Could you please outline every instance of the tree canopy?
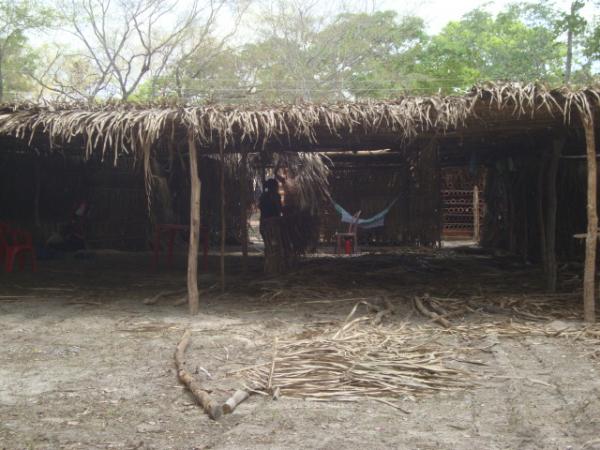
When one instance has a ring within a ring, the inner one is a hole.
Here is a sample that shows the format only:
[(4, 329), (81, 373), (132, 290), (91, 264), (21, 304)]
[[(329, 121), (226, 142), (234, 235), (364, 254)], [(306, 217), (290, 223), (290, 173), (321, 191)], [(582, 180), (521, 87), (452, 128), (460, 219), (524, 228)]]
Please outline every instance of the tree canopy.
[[(350, 9), (325, 13), (320, 2), (291, 0), (196, 0), (182, 9), (176, 0), (62, 0), (53, 11), (30, 0), (0, 0), (0, 99), (4, 91), (16, 92), (25, 98), (35, 96), (102, 101), (110, 99), (151, 101), (163, 98), (201, 102), (328, 101), (394, 97), (406, 93), (458, 92), (482, 81), (541, 82), (556, 85), (566, 83), (593, 84), (600, 76), (600, 18), (588, 13), (598, 3), (575, 0), (564, 11), (549, 0), (535, 3), (511, 3), (495, 14), (487, 5), (472, 10), (458, 20), (448, 22), (438, 33), (429, 33), (422, 17), (375, 9), (368, 12)], [(34, 47), (29, 32), (51, 25), (59, 29), (57, 36), (72, 36), (68, 40), (52, 39)]]

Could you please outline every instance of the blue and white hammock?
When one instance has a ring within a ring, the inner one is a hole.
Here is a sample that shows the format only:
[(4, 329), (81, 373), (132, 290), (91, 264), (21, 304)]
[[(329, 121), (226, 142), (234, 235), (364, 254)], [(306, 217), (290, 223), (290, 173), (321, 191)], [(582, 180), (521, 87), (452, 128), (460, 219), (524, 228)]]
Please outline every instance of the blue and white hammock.
[(334, 201), (332, 200), (335, 210), (341, 215), (341, 219), (343, 223), (357, 223), (357, 226), (364, 229), (371, 229), (385, 226), (384, 225), (385, 217), (396, 202), (398, 201), (398, 196), (382, 211), (371, 217), (366, 219), (361, 219), (359, 218), (357, 222), (355, 217)]

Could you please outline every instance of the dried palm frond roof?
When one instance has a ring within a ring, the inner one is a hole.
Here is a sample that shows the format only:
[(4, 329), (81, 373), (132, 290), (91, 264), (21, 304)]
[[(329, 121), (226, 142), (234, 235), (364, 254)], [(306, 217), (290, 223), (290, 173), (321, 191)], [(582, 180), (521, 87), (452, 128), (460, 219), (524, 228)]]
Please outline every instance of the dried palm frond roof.
[(303, 104), (260, 106), (229, 106), (225, 105), (181, 106), (118, 104), (89, 105), (57, 104), (43, 106), (31, 104), (5, 105), (0, 108), (0, 135), (9, 135), (31, 143), (34, 139), (45, 140), (49, 146), (75, 144), (82, 146), (87, 157), (94, 151), (117, 158), (122, 152), (138, 155), (141, 150), (166, 140), (183, 140), (190, 132), (196, 136), (202, 151), (209, 152), (222, 147), (231, 152), (245, 145), (258, 150), (268, 147), (274, 148), (299, 149), (308, 145), (318, 146), (322, 141), (376, 135), (393, 136), (397, 139), (408, 140), (428, 133), (443, 134), (450, 131), (469, 128), (491, 117), (507, 121), (532, 121), (542, 120), (569, 124), (575, 115), (591, 116), (600, 102), (600, 87), (572, 90), (567, 87), (552, 89), (536, 84), (489, 84), (474, 87), (464, 96), (410, 96), (388, 101), (327, 104)]

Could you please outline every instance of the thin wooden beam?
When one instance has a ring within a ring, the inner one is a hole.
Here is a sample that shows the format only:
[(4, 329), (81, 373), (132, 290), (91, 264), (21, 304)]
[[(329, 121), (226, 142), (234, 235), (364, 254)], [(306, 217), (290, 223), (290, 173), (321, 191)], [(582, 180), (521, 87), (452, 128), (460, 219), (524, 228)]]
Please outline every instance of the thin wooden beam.
[(247, 192), (248, 188), (247, 159), (247, 152), (244, 148), (241, 159), (240, 182), (240, 204), (241, 232), (242, 266), (243, 273), (246, 274), (248, 267), (248, 219), (247, 215), (248, 209), (248, 200)]
[(220, 197), (221, 203), (220, 207), (221, 223), (221, 235), (220, 258), (220, 284), (221, 292), (225, 292), (225, 252), (226, 230), (225, 207), (225, 170), (224, 147), (225, 147), (224, 136), (220, 136)]
[(473, 240), (478, 244), (480, 240), (480, 222), (479, 199), (479, 189), (476, 184), (473, 189)]
[(584, 127), (586, 140), (587, 170), (587, 226), (586, 247), (583, 290), (584, 288), (584, 320), (591, 323), (595, 322), (595, 286), (596, 256), (598, 232), (597, 197), (597, 172), (596, 151), (594, 121), (592, 114), (580, 113)]
[(199, 309), (199, 296), (197, 276), (198, 254), (200, 227), (200, 208), (201, 184), (198, 173), (198, 160), (194, 134), (190, 133), (188, 140), (191, 189), (190, 194), (190, 231), (188, 255), (187, 282), (189, 308), (190, 314), (194, 315), (198, 313)]

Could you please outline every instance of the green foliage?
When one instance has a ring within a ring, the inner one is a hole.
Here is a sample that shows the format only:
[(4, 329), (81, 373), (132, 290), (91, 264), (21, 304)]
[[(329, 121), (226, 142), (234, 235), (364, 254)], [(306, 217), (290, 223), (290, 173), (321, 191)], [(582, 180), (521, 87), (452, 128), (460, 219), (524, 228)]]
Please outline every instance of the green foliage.
[(29, 90), (32, 82), (24, 75), (36, 62), (36, 53), (28, 46), (26, 32), (32, 30), (43, 28), (51, 24), (55, 17), (52, 10), (31, 0), (0, 0), (0, 101), (3, 100), (5, 92), (12, 94)]
[[(231, 46), (210, 27), (186, 30), (187, 37), (177, 36), (178, 44), (154, 54), (145, 71), (132, 59), (131, 71), (141, 73), (139, 83), (129, 100), (144, 102), (160, 99), (202, 102), (224, 102), (331, 101), (370, 98), (391, 98), (406, 93), (428, 94), (437, 92), (450, 93), (470, 88), (475, 83), (489, 81), (543, 82), (558, 85), (568, 78), (571, 83), (584, 84), (598, 80), (600, 49), (600, 20), (587, 16), (588, 1), (574, 0), (564, 12), (549, 0), (532, 3), (512, 3), (494, 15), (486, 5), (473, 10), (458, 20), (450, 22), (436, 35), (428, 36), (422, 18), (414, 16), (401, 16), (392, 11), (327, 15), (314, 6), (321, 2), (293, 0), (265, 0), (268, 6), (249, 18), (254, 32), (248, 36), (237, 36), (236, 46)], [(54, 14), (30, 0), (0, 0), (0, 68), (5, 80), (5, 90), (24, 91), (33, 89), (31, 83), (22, 73), (44, 65), (49, 58), (42, 52), (34, 52), (27, 46), (26, 31), (49, 25)], [(111, 98), (108, 86), (116, 81), (108, 70), (103, 85), (93, 83), (100, 76), (92, 55), (75, 56), (63, 55), (55, 65), (58, 69), (48, 82), (69, 98)], [(119, 22), (106, 25), (118, 35)], [(140, 49), (128, 48), (127, 53), (135, 54)], [(156, 64), (156, 58), (164, 58), (165, 64)], [(156, 28), (156, 34), (169, 32)], [(118, 59), (127, 68), (127, 61)]]
[(427, 40), (422, 19), (414, 16), (397, 17), (396, 13), (389, 11), (370, 14), (349, 14), (341, 15), (336, 23), (324, 30), (320, 37), (323, 42), (333, 42), (338, 44), (329, 47), (332, 51), (325, 57), (329, 63), (329, 73), (337, 73), (344, 85), (339, 90), (346, 90), (356, 97), (370, 97), (375, 98), (388, 97), (391, 92), (412, 90), (420, 78), (418, 74), (418, 61)]
[(458, 87), (466, 88), (480, 81), (495, 80), (522, 81), (527, 82), (539, 80), (555, 82), (560, 79), (562, 67), (562, 58), (565, 51), (564, 45), (557, 41), (558, 32), (553, 25), (552, 12), (543, 6), (522, 5), (514, 4), (509, 6), (495, 17), (482, 9), (477, 9), (465, 15), (461, 21), (451, 22), (436, 36), (432, 38), (431, 43), (424, 52), (422, 70), (432, 78), (424, 85), (445, 90)]

